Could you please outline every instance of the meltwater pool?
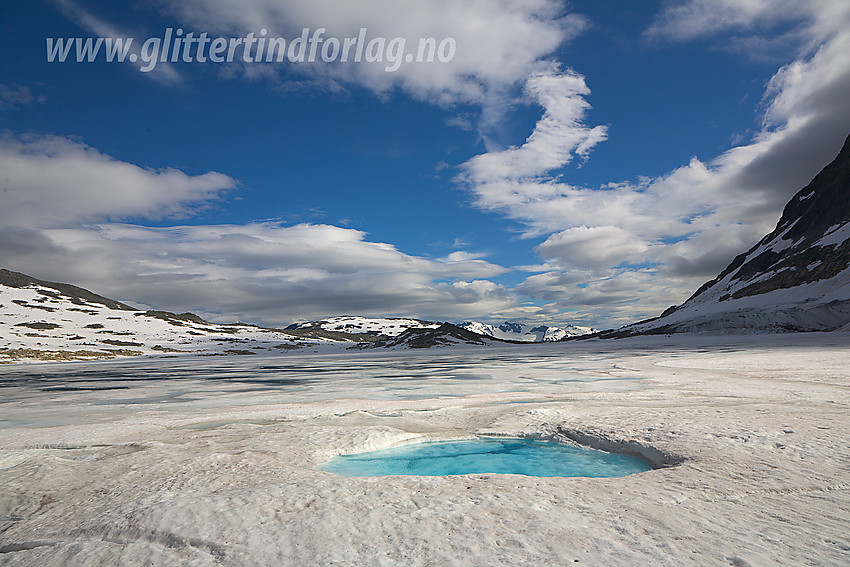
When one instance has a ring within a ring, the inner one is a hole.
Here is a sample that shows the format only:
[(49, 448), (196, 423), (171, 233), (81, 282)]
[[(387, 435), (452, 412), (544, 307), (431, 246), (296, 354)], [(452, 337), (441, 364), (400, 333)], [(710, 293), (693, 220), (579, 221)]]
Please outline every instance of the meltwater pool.
[(551, 442), (512, 438), (478, 438), (462, 440), (412, 443), (384, 450), (335, 457), (319, 468), (324, 471), (348, 477), (404, 475), (439, 476), (490, 473), (495, 474), (514, 474), (542, 477), (619, 477), (646, 471), (652, 468), (646, 461), (632, 456), (606, 452), (589, 448), (569, 446)]

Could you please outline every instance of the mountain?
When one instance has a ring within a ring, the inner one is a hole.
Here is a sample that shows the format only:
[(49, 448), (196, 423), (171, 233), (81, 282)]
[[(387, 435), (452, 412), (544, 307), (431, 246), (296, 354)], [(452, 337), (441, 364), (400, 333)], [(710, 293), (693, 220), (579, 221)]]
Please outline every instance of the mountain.
[(290, 332), (311, 332), (317, 336), (330, 333), (337, 334), (342, 333), (348, 336), (357, 337), (363, 335), (368, 335), (364, 339), (369, 340), (368, 336), (377, 336), (396, 337), (408, 329), (419, 329), (428, 328), (433, 329), (439, 327), (439, 323), (407, 318), (370, 318), (354, 316), (338, 316), (319, 321), (294, 323), (283, 330)]
[(478, 334), (503, 340), (527, 342), (545, 342), (558, 341), (565, 338), (579, 336), (597, 332), (596, 329), (571, 325), (560, 327), (553, 327), (544, 325), (532, 326), (527, 324), (512, 322), (507, 322), (497, 326), (472, 321), (461, 323), (459, 327)]
[(682, 305), (668, 309), (660, 317), (623, 328), (601, 336), (687, 332), (696, 333), (817, 331), (850, 330), (850, 136), (838, 156), (788, 202), (775, 229), (748, 251), (740, 255), (714, 279), (704, 284)]
[(476, 345), (485, 345), (490, 343), (491, 339), (450, 323), (441, 323), (436, 328), (430, 327), (409, 328), (397, 336), (380, 340), (380, 341), (371, 346), (389, 348), (428, 348), (436, 346), (445, 346), (465, 344)]

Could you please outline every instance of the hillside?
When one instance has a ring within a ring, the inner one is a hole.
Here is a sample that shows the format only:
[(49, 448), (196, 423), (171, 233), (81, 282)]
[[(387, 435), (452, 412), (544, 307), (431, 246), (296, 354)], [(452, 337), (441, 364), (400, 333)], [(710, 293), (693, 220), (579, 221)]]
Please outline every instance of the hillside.
[(232, 325), (212, 324), (191, 313), (176, 314), (163, 311), (140, 310), (72, 285), (42, 281), (20, 273), (0, 269), (0, 363), (23, 361), (93, 360), (129, 356), (150, 355), (165, 356), (181, 353), (212, 355), (269, 353), (301, 348), (323, 346), (333, 341), (325, 338), (298, 337), (290, 333), (240, 324)]

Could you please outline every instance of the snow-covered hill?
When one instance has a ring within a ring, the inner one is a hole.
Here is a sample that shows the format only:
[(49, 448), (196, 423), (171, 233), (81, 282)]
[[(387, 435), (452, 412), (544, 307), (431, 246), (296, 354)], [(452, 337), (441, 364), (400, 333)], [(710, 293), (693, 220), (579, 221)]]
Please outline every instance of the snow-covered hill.
[(716, 333), (850, 330), (850, 136), (837, 157), (789, 201), (775, 229), (747, 252), (739, 256), (715, 279), (706, 283), (683, 305), (669, 309), (658, 318), (626, 327), (615, 333), (632, 334), (682, 332), (703, 332)]
[(210, 324), (192, 313), (177, 314), (159, 311), (142, 311), (71, 285), (41, 281), (16, 272), (0, 269), (0, 363), (40, 360), (88, 360), (143, 355), (167, 356), (171, 353), (216, 354), (248, 354), (278, 352), (307, 347), (324, 347), (339, 343), (326, 338), (306, 338), (287, 333), (240, 324), (232, 325)]
[(579, 336), (596, 332), (594, 328), (569, 325), (562, 327), (554, 327), (543, 325), (532, 326), (527, 324), (513, 322), (506, 322), (498, 326), (473, 321), (461, 323), (459, 327), (478, 334), (504, 340), (527, 342), (545, 342), (558, 341), (570, 337)]
[(396, 337), (408, 329), (436, 329), (441, 324), (416, 319), (404, 318), (371, 318), (355, 316), (340, 316), (313, 322), (300, 322), (286, 327), (286, 331), (291, 331), (311, 329), (320, 329), (333, 332), (352, 334), (359, 334), (382, 335), (390, 337)]

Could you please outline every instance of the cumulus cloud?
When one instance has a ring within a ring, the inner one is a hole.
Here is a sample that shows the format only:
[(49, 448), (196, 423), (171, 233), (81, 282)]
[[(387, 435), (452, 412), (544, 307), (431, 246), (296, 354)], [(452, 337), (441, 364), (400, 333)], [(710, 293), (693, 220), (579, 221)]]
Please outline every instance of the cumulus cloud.
[[(665, 308), (682, 301), (687, 295), (681, 291), (682, 279), (659, 278), (653, 270), (642, 269), (638, 270), (611, 270), (604, 274), (594, 271), (551, 271), (531, 276), (515, 288), (517, 292), (549, 302), (550, 308), (562, 313), (572, 313), (572, 320), (580, 324), (613, 326), (631, 323), (638, 319), (656, 316)], [(703, 282), (699, 279), (692, 279), (694, 286)]]
[(425, 317), (477, 317), (513, 306), (516, 302), (506, 288), (486, 279), (506, 272), (506, 268), (490, 263), (477, 255), (457, 253), (444, 258), (430, 259), (403, 253), (390, 244), (368, 241), (362, 231), (326, 225), (304, 224), (289, 226), (268, 222), (243, 225), (218, 225), (155, 227), (113, 223), (82, 227), (42, 230), (14, 228), (0, 228), (0, 263), (48, 279), (66, 280), (127, 301), (172, 310), (192, 310), (219, 321), (243, 320), (274, 325), (344, 313), (372, 315), (417, 315)]
[(590, 267), (607, 267), (624, 263), (638, 264), (641, 256), (649, 248), (648, 244), (622, 228), (614, 226), (598, 226), (594, 227), (578, 226), (553, 234), (537, 247), (541, 257), (551, 260), (556, 258), (559, 264), (565, 266)]
[(582, 122), (589, 107), (585, 97), (590, 93), (584, 78), (571, 70), (563, 71), (555, 64), (544, 64), (525, 81), (525, 93), (530, 100), (540, 105), (544, 111), (534, 130), (522, 146), (498, 151), (493, 151), (474, 157), (463, 165), (464, 173), (461, 180), (476, 187), (478, 192), (486, 199), (487, 183), (494, 182), (512, 181), (538, 177), (570, 162), (575, 154), (584, 158), (594, 146), (606, 138), (605, 126), (587, 127)]
[(115, 159), (80, 142), (56, 136), (5, 136), (0, 139), (0, 183), (0, 226), (55, 227), (111, 219), (184, 217), (236, 186), (236, 181), (224, 174), (213, 172), (192, 176), (175, 169), (149, 169)]

